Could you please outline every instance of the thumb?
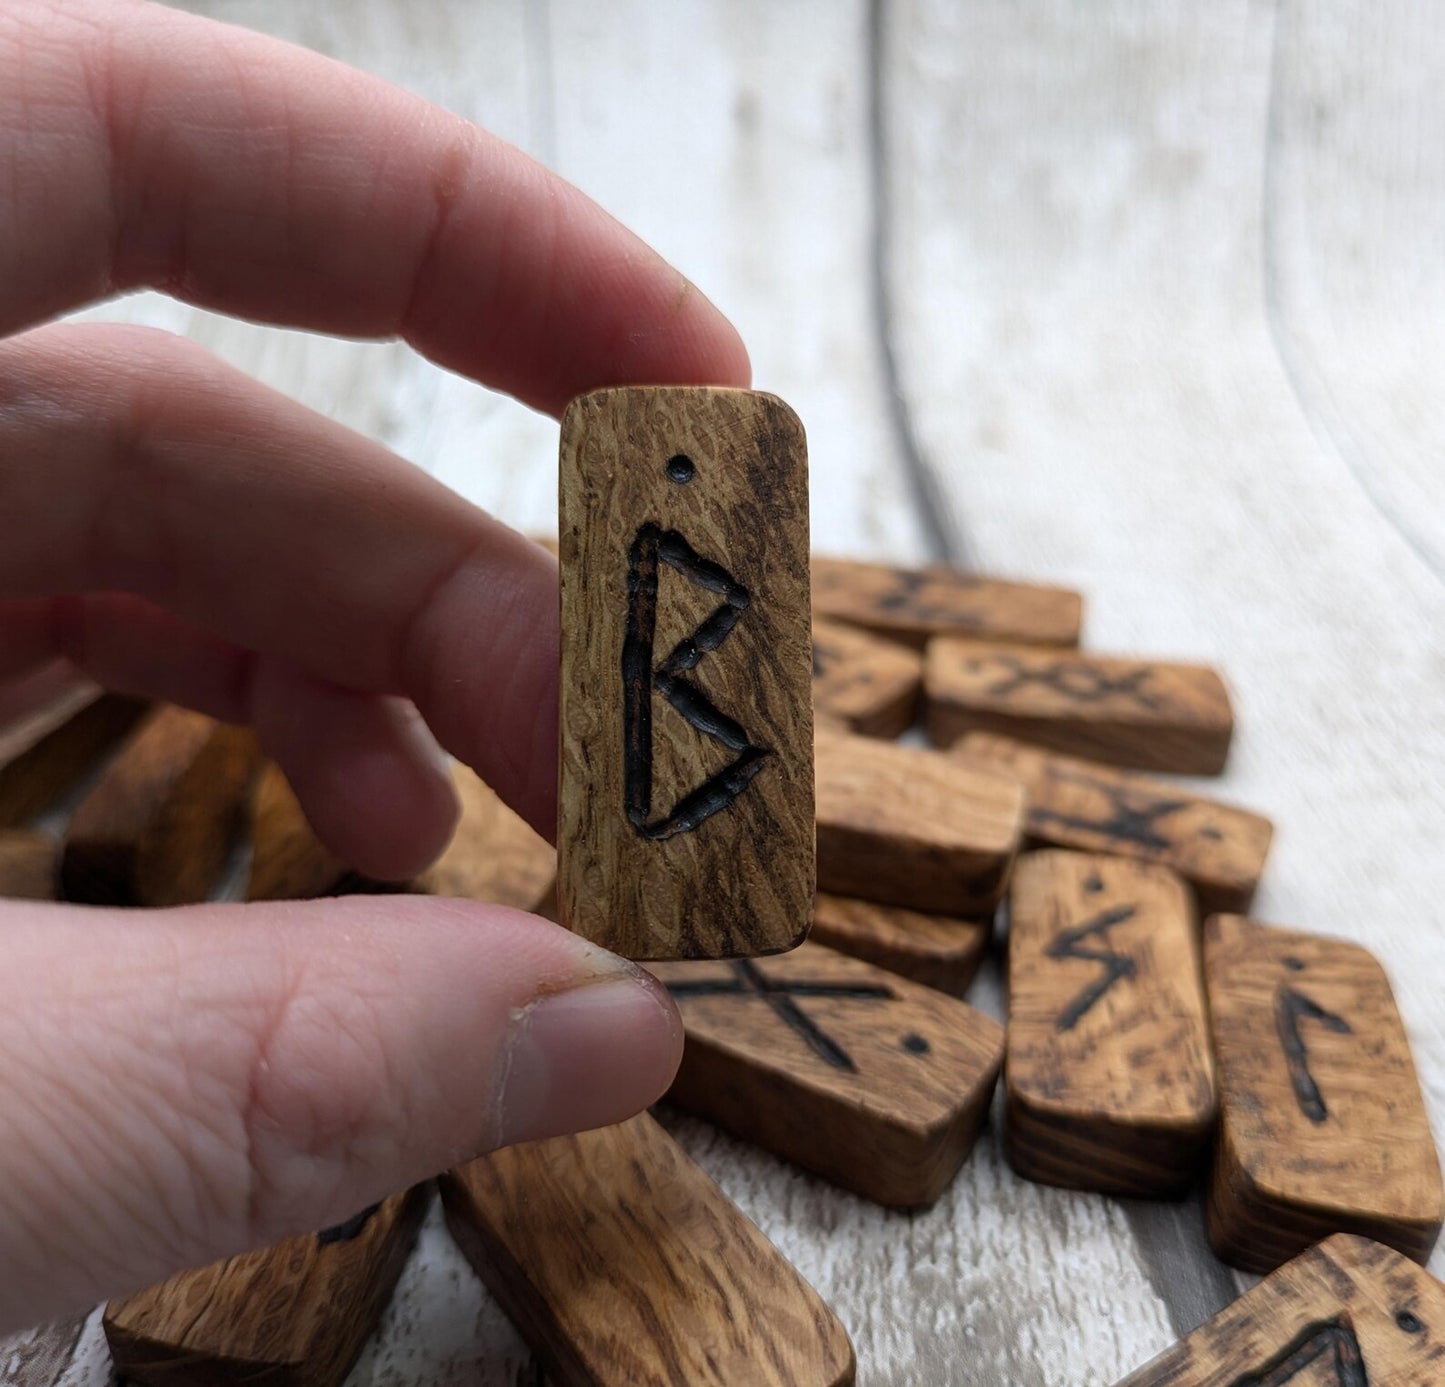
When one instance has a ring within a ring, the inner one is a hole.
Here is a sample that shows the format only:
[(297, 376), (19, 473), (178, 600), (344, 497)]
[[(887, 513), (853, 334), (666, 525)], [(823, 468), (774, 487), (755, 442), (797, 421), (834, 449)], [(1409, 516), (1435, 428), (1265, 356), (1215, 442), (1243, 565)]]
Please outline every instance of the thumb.
[(609, 1124), (634, 1114), (663, 1093), (680, 1057), (681, 1029), (667, 993), (643, 971), (540, 919), (507, 908), (466, 901), (387, 896), (139, 913), (20, 903), (0, 907), (0, 1187), (0, 1332), (139, 1288), (175, 1271), (341, 1221), (382, 1197), (495, 1146)]

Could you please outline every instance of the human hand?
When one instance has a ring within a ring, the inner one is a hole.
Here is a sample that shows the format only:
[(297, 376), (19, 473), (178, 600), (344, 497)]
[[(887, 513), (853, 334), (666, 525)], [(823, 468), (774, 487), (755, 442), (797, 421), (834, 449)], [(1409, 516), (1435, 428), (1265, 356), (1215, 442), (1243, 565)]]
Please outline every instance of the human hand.
[[(434, 741), (468, 763), (549, 838), (555, 825), (557, 577), (550, 557), (385, 450), (235, 373), (184, 340), (130, 327), (35, 324), (85, 302), (146, 284), (219, 311), (351, 336), (402, 337), (436, 361), (552, 413), (585, 388), (626, 382), (747, 384), (748, 360), (734, 331), (682, 278), (581, 195), (493, 137), (376, 80), (260, 36), (138, 2), (9, 0), (0, 24), (0, 680), (30, 678), (59, 657), (111, 688), (162, 697), (257, 729), (331, 848), (370, 876), (411, 876), (444, 846), (457, 811)], [(679, 1058), (680, 1029), (667, 996), (639, 970), (534, 917), (479, 903), (388, 897), (146, 913), (0, 904), (0, 1328), (25, 1324), (242, 1249), (340, 1221), (385, 1194), (493, 1146), (622, 1120), (663, 1091)]]

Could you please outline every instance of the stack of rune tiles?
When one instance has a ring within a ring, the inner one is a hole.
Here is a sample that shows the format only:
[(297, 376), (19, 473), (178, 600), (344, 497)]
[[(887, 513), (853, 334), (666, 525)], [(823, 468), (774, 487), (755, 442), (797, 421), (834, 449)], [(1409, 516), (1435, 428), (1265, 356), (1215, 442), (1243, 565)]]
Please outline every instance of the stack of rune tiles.
[[(1267, 821), (1156, 775), (1218, 772), (1233, 720), (1222, 681), (1201, 667), (1080, 654), (1081, 601), (1060, 589), (817, 558), (813, 566), (818, 886), (811, 941), (775, 956), (658, 964), (687, 1025), (687, 1051), (671, 1099), (862, 1197), (905, 1209), (935, 1201), (971, 1151), (1005, 1064), (1005, 1151), (1024, 1177), (1101, 1193), (1175, 1197), (1207, 1172), (1208, 1233), (1221, 1257), (1274, 1277), (1130, 1384), (1286, 1383), (1310, 1364), (1338, 1364), (1339, 1382), (1419, 1382), (1443, 1303), (1438, 1286), (1380, 1243), (1423, 1260), (1441, 1225), (1440, 1175), (1403, 1028), (1380, 966), (1360, 947), (1246, 919), (1271, 837)], [(848, 1383), (854, 1368), (848, 1336), (820, 1298), (649, 1116), (618, 1127), (487, 1156), (442, 1178), (447, 1220), (462, 1247), (559, 1383)], [(283, 778), (245, 734), (181, 710), (92, 694), (33, 719), (0, 742), (0, 894), (150, 906), (207, 898), (244, 824), (253, 899), (399, 888), (552, 911), (556, 855), (467, 770), (456, 769), (462, 825), (444, 858), (406, 888), (367, 882), (320, 848)], [(105, 1328), (122, 1374), (143, 1383), (340, 1383), (384, 1308), (427, 1204), (425, 1189), (400, 1194), (338, 1227), (188, 1274), (108, 1307)], [(1000, 904), (1008, 913), (1008, 1031), (961, 1000), (987, 951)]]

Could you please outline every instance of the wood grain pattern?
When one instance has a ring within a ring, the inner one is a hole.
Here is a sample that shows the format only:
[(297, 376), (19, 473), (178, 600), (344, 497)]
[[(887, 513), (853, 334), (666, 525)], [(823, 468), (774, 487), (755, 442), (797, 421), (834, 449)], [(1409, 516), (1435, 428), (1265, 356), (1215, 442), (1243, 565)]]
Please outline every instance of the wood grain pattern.
[(932, 635), (949, 634), (981, 639), (1068, 646), (1079, 644), (1083, 605), (1080, 594), (1062, 588), (976, 576), (941, 563), (917, 570), (820, 555), (813, 559), (813, 602), (819, 613), (921, 648)]
[(57, 804), (138, 721), (149, 707), (144, 701), (118, 695), (99, 694), (77, 709), (68, 697), (57, 705), (58, 722), (43, 715), (26, 719), (19, 739), (7, 737), (7, 754), (0, 768), (0, 828), (20, 827)]
[(971, 765), (959, 758), (845, 733), (819, 724), (816, 743), (818, 879), (823, 891), (940, 914), (967, 916), (985, 914), (1001, 899), (1022, 833), (1024, 794), (1022, 783), (1010, 775)]
[(1046, 747), (1118, 765), (1186, 774), (1217, 774), (1225, 765), (1234, 724), (1227, 689), (1216, 671), (1205, 666), (1043, 650), (1021, 645), (990, 644), (941, 638), (930, 642), (925, 655), (925, 724), (936, 745), (948, 746), (973, 729), (1011, 734)]
[(640, 959), (750, 955), (789, 949), (804, 937), (814, 889), (811, 684), (806, 451), (801, 424), (784, 403), (769, 395), (720, 389), (644, 388), (597, 391), (570, 404), (562, 425), (560, 499), (562, 620), (559, 902), (562, 924), (618, 953)]
[(251, 862), (246, 890), (247, 901), (309, 898), (339, 893), (350, 886), (365, 889), (369, 884), (351, 874), (345, 863), (324, 847), (311, 828), (295, 794), (280, 767), (268, 761), (257, 775), (252, 793), (250, 811)]
[(443, 1176), (442, 1193), (449, 1227), (480, 1276), (534, 1349), (557, 1387), (842, 1387), (854, 1381), (854, 1355), (846, 1333), (814, 1290), (649, 1116), (644, 1114), (618, 1126), (495, 1152)]
[(815, 712), (832, 718), (860, 734), (889, 738), (899, 736), (914, 724), (921, 703), (922, 655), (891, 641), (879, 639), (843, 623), (815, 616), (813, 623), (813, 693)]
[(1116, 1387), (1434, 1387), (1445, 1373), (1445, 1286), (1391, 1249), (1359, 1237), (1336, 1234), (1274, 1272), (1209, 1322), (1120, 1383)]
[(1262, 815), (1214, 800), (1149, 776), (1047, 751), (995, 733), (972, 732), (954, 744), (954, 750), (970, 759), (999, 767), (1021, 778), (1027, 787), (1026, 834), (1031, 842), (1159, 862), (1176, 870), (1191, 884), (1204, 910), (1245, 910), (1255, 894), (1273, 835), (1272, 823)]
[(1025, 853), (1016, 867), (1010, 892), (1009, 995), (1005, 1146), (1011, 1166), (1025, 1177), (1072, 1188), (1135, 1196), (1183, 1195), (1203, 1163), (1218, 1111), (1194, 905), (1182, 880), (1166, 867), (1059, 850)]
[(411, 1249), (429, 1198), (429, 1187), (420, 1186), (321, 1234), (309, 1234), (186, 1273), (107, 1306), (103, 1324), (117, 1370), (126, 1380), (151, 1387), (339, 1387), (384, 1308)]
[(661, 964), (652, 969), (670, 990), (683, 1018), (687, 1038), (684, 1058), (669, 1094), (669, 1100), (839, 1185), (885, 1205), (918, 1208), (937, 1199), (967, 1157), (985, 1121), (1003, 1056), (1003, 1030), (995, 1021), (954, 998), (811, 942), (787, 955), (766, 960)]
[(67, 898), (87, 903), (161, 907), (204, 901), (217, 882), (243, 814), (247, 792), (261, 758), (258, 744), (251, 730), (222, 724), (202, 714), (172, 706), (157, 707), (136, 730), (79, 805), (66, 830), (62, 869), (62, 884)]
[(991, 941), (991, 921), (958, 919), (819, 892), (816, 898), (810, 940), (960, 998), (976, 975)]
[(1267, 1271), (1331, 1232), (1351, 1232), (1379, 1240), (1422, 1262), (1435, 1244), (1445, 1207), (1439, 1163), (1407, 1038), (1387, 977), (1373, 955), (1357, 944), (1264, 925), (1239, 916), (1211, 916), (1205, 927), (1205, 967), (1220, 1085), (1221, 1129), (1206, 1204), (1209, 1238), (1221, 1258), (1250, 1270)]
[(55, 900), (59, 891), (59, 840), (51, 834), (14, 829), (0, 830), (0, 899)]

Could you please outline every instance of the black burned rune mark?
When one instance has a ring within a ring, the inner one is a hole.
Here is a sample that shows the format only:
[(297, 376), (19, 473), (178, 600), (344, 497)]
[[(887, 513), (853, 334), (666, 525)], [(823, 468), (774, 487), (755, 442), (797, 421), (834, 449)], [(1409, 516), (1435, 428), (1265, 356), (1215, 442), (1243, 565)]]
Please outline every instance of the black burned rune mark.
[(335, 1243), (354, 1240), (361, 1233), (380, 1208), (380, 1202), (365, 1209), (348, 1220), (324, 1230), (317, 1235), (318, 1245), (323, 1246)]
[[(978, 628), (984, 626), (984, 616), (979, 612), (964, 608), (955, 601), (928, 599), (924, 594), (927, 585), (937, 579), (925, 571), (906, 570), (893, 573), (894, 588), (875, 599), (878, 611), (905, 615), (917, 622)], [(954, 583), (960, 587), (965, 580), (955, 576)]]
[[(686, 674), (722, 645), (751, 603), (751, 594), (722, 566), (697, 554), (681, 534), (650, 522), (639, 528), (629, 552), (627, 625), (620, 659), (624, 701), (624, 809), (638, 835), (658, 842), (696, 829), (702, 822), (734, 802), (761, 769), (772, 749), (754, 745), (742, 725), (719, 709)], [(652, 702), (654, 690), (662, 695), (694, 729), (738, 754), (727, 766), (682, 796), (665, 816), (653, 820)], [(653, 663), (660, 562), (667, 564), (691, 582), (722, 597), (722, 603), (656, 667)]]
[(1141, 687), (1153, 674), (1151, 666), (1141, 666), (1122, 674), (1112, 675), (1095, 666), (1079, 662), (1060, 660), (1048, 665), (1029, 667), (1020, 657), (1001, 655), (992, 657), (992, 662), (1010, 671), (1008, 676), (988, 688), (987, 694), (992, 697), (1008, 696), (1029, 685), (1040, 685), (1051, 689), (1075, 703), (1092, 704), (1114, 696), (1131, 698), (1138, 706), (1151, 711), (1159, 710), (1159, 701)]
[[(1135, 977), (1136, 965), (1133, 959), (1108, 947), (1107, 933), (1109, 929), (1134, 917), (1137, 908), (1131, 905), (1117, 907), (1101, 913), (1082, 925), (1061, 931), (1046, 948), (1047, 956), (1054, 959), (1074, 958), (1102, 964), (1104, 971), (1098, 979), (1084, 988), (1060, 1014), (1056, 1027), (1061, 1031), (1071, 1030), (1119, 979)], [(1083, 947), (1085, 939), (1097, 937), (1104, 947), (1094, 949)]]
[(1352, 1028), (1344, 1019), (1326, 1010), (1310, 998), (1290, 987), (1281, 985), (1276, 992), (1275, 1005), (1276, 1024), (1295, 1096), (1302, 1113), (1312, 1122), (1320, 1125), (1328, 1119), (1328, 1111), (1319, 1088), (1308, 1067), (1308, 1053), (1301, 1034), (1300, 1026), (1303, 1019), (1313, 1020), (1335, 1034), (1352, 1034)]
[(835, 1068), (857, 1073), (857, 1066), (847, 1051), (798, 1006), (795, 997), (839, 998), (865, 1000), (891, 1000), (895, 994), (886, 986), (867, 984), (843, 984), (815, 981), (770, 979), (751, 960), (743, 959), (732, 962), (734, 978), (730, 980), (713, 979), (668, 983), (668, 990), (676, 997), (730, 995), (759, 998), (824, 1061)]
[(1334, 1387), (1370, 1387), (1360, 1343), (1348, 1315), (1341, 1315), (1336, 1319), (1309, 1326), (1280, 1353), (1260, 1370), (1246, 1374), (1234, 1380), (1228, 1387), (1285, 1387), (1308, 1369), (1317, 1365), (1334, 1370)]
[(1032, 808), (1031, 818), (1035, 823), (1045, 822), (1081, 831), (1099, 832), (1119, 842), (1127, 842), (1146, 850), (1163, 851), (1172, 847), (1171, 840), (1163, 836), (1158, 827), (1161, 821), (1188, 807), (1192, 801), (1149, 798), (1122, 786), (1099, 780), (1089, 775), (1050, 767), (1047, 773), (1051, 779), (1082, 785), (1101, 792), (1109, 801), (1109, 817), (1097, 819), (1041, 808)]

